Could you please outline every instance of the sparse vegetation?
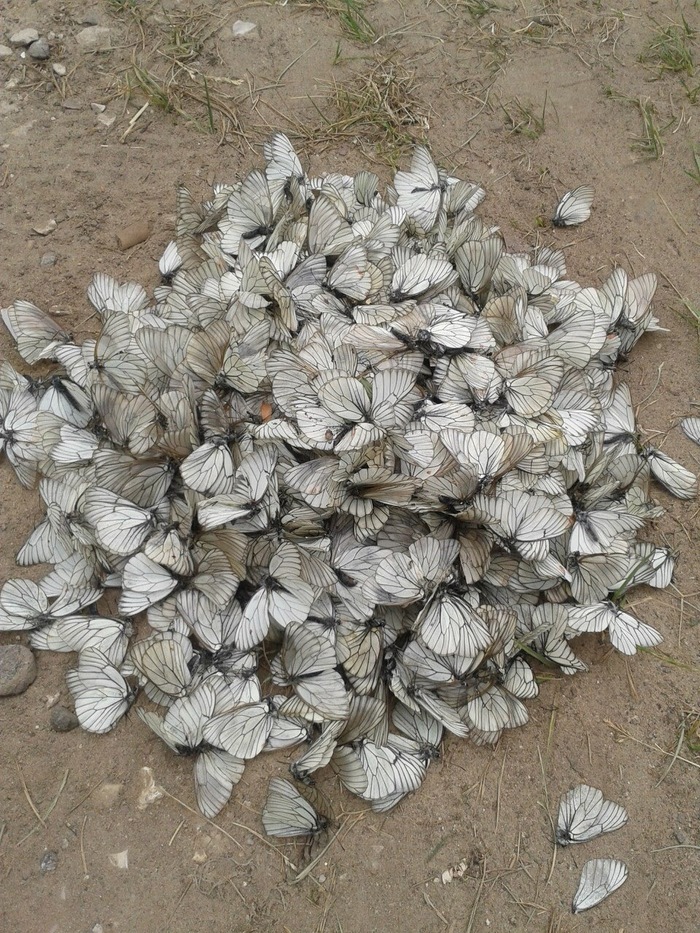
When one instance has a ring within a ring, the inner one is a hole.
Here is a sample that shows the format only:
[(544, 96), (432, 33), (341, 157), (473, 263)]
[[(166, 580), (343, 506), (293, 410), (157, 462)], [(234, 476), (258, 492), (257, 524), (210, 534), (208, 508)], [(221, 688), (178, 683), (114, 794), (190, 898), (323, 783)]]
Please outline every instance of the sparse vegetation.
[(693, 151), (693, 156), (694, 166), (691, 170), (686, 169), (685, 172), (689, 177), (697, 183), (700, 184), (700, 149), (694, 146)]
[(664, 27), (658, 26), (653, 36), (640, 57), (640, 61), (655, 66), (660, 76), (667, 72), (693, 74), (694, 70), (694, 65), (691, 42), (694, 37), (694, 32), (683, 17), (681, 24), (674, 24)]
[(357, 133), (373, 142), (381, 159), (391, 165), (395, 165), (401, 152), (414, 142), (416, 131), (420, 137), (428, 127), (427, 120), (420, 106), (415, 91), (415, 73), (389, 59), (379, 62), (368, 72), (357, 75), (355, 79), (345, 83), (336, 83), (333, 87), (333, 101), (338, 114), (338, 121), (325, 127), (326, 131), (333, 129), (340, 134)]
[(534, 105), (521, 102), (517, 97), (506, 105), (500, 104), (506, 116), (506, 124), (511, 133), (518, 134), (530, 139), (537, 139), (545, 130), (545, 116), (547, 105), (547, 97), (546, 93), (540, 115), (535, 112)]
[(495, 10), (499, 9), (497, 5), (489, 0), (458, 0), (457, 5), (458, 10), (468, 13), (473, 19), (478, 20)]
[(664, 144), (655, 119), (656, 108), (649, 98), (644, 99), (640, 98), (636, 101), (642, 120), (642, 131), (633, 143), (633, 148), (641, 152), (645, 158), (654, 159), (660, 159), (664, 152)]
[(338, 12), (339, 19), (345, 33), (348, 38), (361, 44), (369, 44), (376, 38), (376, 32), (364, 13), (362, 0), (345, 0), (345, 7)]
[(664, 153), (664, 145), (662, 135), (663, 130), (668, 128), (668, 124), (660, 129), (657, 124), (656, 119), (657, 112), (654, 104), (650, 98), (635, 98), (629, 97), (616, 91), (610, 86), (605, 86), (604, 95), (610, 99), (630, 104), (636, 107), (641, 117), (642, 123), (641, 133), (633, 137), (632, 148), (641, 153), (645, 159), (656, 160), (662, 157)]

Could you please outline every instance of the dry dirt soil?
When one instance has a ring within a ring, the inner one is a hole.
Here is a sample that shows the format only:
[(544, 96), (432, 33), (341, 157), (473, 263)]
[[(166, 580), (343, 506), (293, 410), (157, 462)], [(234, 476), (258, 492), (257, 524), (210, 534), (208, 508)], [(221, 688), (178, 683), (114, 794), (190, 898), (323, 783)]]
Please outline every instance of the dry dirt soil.
[[(50, 39), (50, 60), (34, 64), (18, 52), (0, 62), (0, 306), (21, 296), (54, 313), (79, 335), (95, 329), (84, 291), (97, 269), (152, 286), (158, 282), (156, 262), (172, 231), (176, 183), (183, 182), (200, 198), (214, 180), (232, 180), (261, 161), (260, 143), (272, 128), (287, 131), (314, 172), (372, 167), (387, 181), (391, 164), (406, 164), (410, 138), (425, 138), (442, 165), (488, 188), (482, 215), (501, 226), (512, 249), (550, 243), (565, 249), (572, 279), (598, 285), (615, 265), (659, 274), (656, 311), (668, 333), (646, 336), (620, 372), (639, 404), (641, 425), (673, 455), (697, 471), (699, 452), (676, 427), (700, 400), (700, 358), (693, 308), (699, 313), (700, 183), (692, 153), (700, 141), (700, 71), (664, 69), (650, 46), (674, 23), (691, 55), (700, 60), (698, 0), (620, 0), (619, 6), (580, 0), (448, 0), (256, 3), (126, 0), (4, 0), (0, 5), (2, 43), (19, 27), (33, 26)], [(665, 634), (661, 649), (626, 660), (592, 638), (579, 648), (592, 670), (572, 678), (546, 676), (526, 727), (506, 735), (495, 749), (481, 749), (450, 739), (421, 791), (385, 817), (362, 812), (330, 775), (318, 783), (336, 818), (330, 846), (307, 878), (296, 884), (279, 851), (257, 836), (266, 779), (288, 769), (284, 755), (253, 762), (215, 826), (195, 813), (190, 763), (173, 757), (134, 715), (105, 737), (49, 731), (49, 707), (57, 696), (69, 704), (63, 677), (72, 657), (41, 654), (37, 680), (23, 696), (0, 700), (0, 929), (9, 933), (247, 933), (335, 933), (531, 931), (535, 933), (689, 933), (700, 928), (699, 659), (700, 585), (698, 507), (657, 494), (669, 513), (648, 533), (680, 553), (673, 587), (634, 596), (638, 614)], [(579, 781), (595, 785), (629, 809), (630, 823), (616, 834), (554, 853), (550, 822), (561, 794)], [(40, 515), (37, 493), (19, 489), (5, 463), (0, 468), (0, 582), (15, 573), (14, 555)], [(601, 906), (575, 918), (569, 908), (583, 861), (596, 856), (619, 856), (629, 864), (629, 882)], [(592, 218), (583, 227), (555, 231), (546, 221), (563, 190), (591, 181), (597, 194)], [(145, 218), (152, 226), (150, 239), (128, 252), (119, 252), (114, 235), (124, 226)], [(108, 50), (86, 51), (75, 39), (87, 22), (110, 29)], [(148, 767), (169, 795), (139, 810), (143, 767)], [(257, 29), (243, 39), (231, 34), (236, 20), (253, 21)], [(463, 874), (445, 886), (437, 879), (445, 869), (463, 863)], [(280, 850), (299, 868), (307, 854), (294, 844)], [(58, 855), (55, 870), (42, 874), (39, 864), (47, 850)], [(109, 855), (128, 850), (128, 869), (114, 867)], [(44, 238), (32, 231), (52, 217), (57, 229)], [(21, 364), (3, 332), (0, 353)]]

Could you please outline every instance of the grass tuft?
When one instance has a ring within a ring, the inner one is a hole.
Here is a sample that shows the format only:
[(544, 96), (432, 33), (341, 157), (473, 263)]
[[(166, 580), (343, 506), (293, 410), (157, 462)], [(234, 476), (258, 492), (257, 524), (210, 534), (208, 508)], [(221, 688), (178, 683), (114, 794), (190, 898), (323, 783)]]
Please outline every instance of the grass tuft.
[(363, 12), (363, 3), (356, 0), (345, 0), (345, 8), (338, 11), (338, 17), (346, 37), (360, 44), (371, 44), (377, 36), (373, 27)]
[(458, 0), (456, 5), (458, 10), (467, 12), (473, 19), (477, 21), (492, 12), (499, 9), (497, 5), (489, 0)]
[(655, 66), (660, 76), (667, 72), (693, 74), (694, 70), (694, 65), (691, 42), (694, 37), (694, 32), (683, 17), (681, 25), (675, 24), (664, 27), (658, 27), (653, 36), (640, 56), (640, 61)]
[(700, 184), (700, 148), (694, 147), (693, 150), (693, 154), (694, 168), (689, 170), (685, 169), (685, 174), (697, 183)]
[(358, 75), (348, 83), (334, 83), (332, 97), (339, 117), (336, 122), (326, 127), (326, 131), (334, 129), (341, 135), (356, 134), (373, 143), (381, 160), (395, 166), (405, 149), (413, 145), (416, 129), (421, 136), (428, 128), (428, 121), (420, 106), (415, 93), (415, 73), (388, 59), (377, 63), (370, 71)]
[(658, 160), (664, 153), (664, 146), (660, 131), (655, 120), (656, 111), (654, 105), (649, 98), (644, 99), (640, 98), (636, 101), (642, 120), (642, 131), (633, 143), (633, 148), (641, 152), (644, 157), (650, 160)]
[(540, 115), (535, 112), (534, 105), (527, 103), (522, 103), (517, 97), (507, 105), (500, 104), (506, 118), (506, 125), (510, 132), (533, 140), (538, 138), (545, 132), (545, 117), (547, 105), (547, 95), (546, 93)]

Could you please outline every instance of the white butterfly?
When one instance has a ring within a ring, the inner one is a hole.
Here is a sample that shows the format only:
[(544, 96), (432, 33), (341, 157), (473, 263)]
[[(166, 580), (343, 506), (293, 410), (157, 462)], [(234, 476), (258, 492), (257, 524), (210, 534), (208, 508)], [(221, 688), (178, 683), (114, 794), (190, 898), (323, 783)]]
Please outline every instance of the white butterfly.
[(102, 652), (93, 647), (88, 647), (79, 653), (78, 668), (67, 673), (66, 681), (75, 703), (75, 711), (82, 728), (90, 732), (105, 733), (113, 729), (121, 718), (128, 710), (135, 696), (135, 692), (117, 669)]
[(301, 622), (290, 622), (285, 629), (284, 641), (280, 656), (280, 666), (283, 679), (278, 681), (284, 686), (291, 686), (302, 701), (326, 720), (341, 720), (347, 718), (349, 711), (349, 699), (341, 676), (334, 670), (338, 663), (334, 646), (329, 640), (322, 637), (308, 624)]
[(18, 479), (24, 486), (30, 487), (36, 481), (37, 463), (42, 457), (41, 441), (38, 429), (39, 417), (35, 399), (25, 388), (17, 387), (12, 391), (0, 390), (0, 453), (4, 452), (7, 459), (13, 468)]
[(335, 720), (327, 723), (320, 734), (303, 754), (290, 764), (290, 771), (295, 780), (310, 785), (314, 783), (310, 775), (316, 771), (328, 765), (335, 750), (338, 738), (344, 727), (343, 720)]
[(184, 696), (192, 679), (190, 664), (193, 658), (193, 647), (189, 639), (181, 633), (175, 632), (158, 632), (131, 645), (129, 657), (134, 668), (144, 681), (145, 689), (150, 698), (166, 706), (175, 698)]
[(130, 555), (139, 549), (154, 530), (156, 523), (156, 517), (153, 510), (143, 509), (107, 489), (94, 486), (85, 492), (82, 499), (82, 511), (87, 521), (94, 528), (96, 540), (106, 550), (119, 555)]
[(628, 820), (627, 811), (621, 806), (605, 799), (601, 791), (582, 783), (569, 791), (562, 799), (560, 803), (556, 833), (556, 841), (563, 846), (587, 841), (607, 832), (611, 832), (625, 825)]
[(55, 620), (52, 624), (33, 631), (30, 637), (31, 646), (36, 649), (63, 652), (82, 652), (88, 648), (96, 648), (115, 666), (121, 665), (125, 657), (132, 629), (130, 623), (121, 620), (96, 616), (66, 616)]
[(694, 498), (698, 492), (697, 477), (692, 472), (688, 470), (661, 451), (651, 447), (647, 447), (643, 450), (642, 455), (648, 464), (654, 478), (666, 488), (670, 493), (678, 498), (687, 499)]
[(317, 836), (327, 828), (328, 820), (318, 814), (311, 804), (288, 781), (278, 778), (272, 778), (269, 783), (268, 794), (262, 815), (263, 826), (268, 835), (286, 838), (301, 835)]
[(694, 417), (687, 418), (684, 418), (680, 423), (683, 433), (691, 440), (700, 445), (700, 418)]
[(413, 155), (410, 170), (397, 172), (394, 178), (394, 185), (398, 198), (398, 205), (405, 210), (423, 232), (428, 233), (434, 227), (447, 185), (446, 180), (435, 165), (429, 152), (425, 147), (417, 146)]
[(169, 708), (163, 719), (151, 712), (138, 707), (137, 714), (177, 755), (196, 755), (194, 771), (197, 804), (201, 812), (210, 819), (217, 815), (228, 801), (234, 785), (242, 778), (245, 762), (223, 750), (209, 745), (204, 741), (204, 729), (207, 722), (214, 716), (217, 704), (217, 694), (211, 685), (205, 682), (199, 685), (188, 695), (176, 700)]
[(585, 184), (565, 193), (556, 207), (552, 222), (556, 226), (560, 227), (576, 225), (583, 223), (590, 218), (592, 201), (595, 193), (593, 186)]
[(314, 590), (301, 579), (301, 560), (294, 548), (283, 544), (271, 558), (268, 572), (262, 583), (243, 608), (243, 614), (236, 639), (240, 648), (249, 649), (259, 644), (266, 636), (271, 624), (275, 624), (282, 629), (294, 622), (302, 622), (308, 617), (315, 598)]
[(653, 647), (661, 643), (663, 639), (660, 633), (650, 626), (621, 609), (611, 601), (605, 601), (593, 605), (572, 607), (569, 614), (568, 627), (575, 632), (600, 631), (608, 630), (608, 635), (613, 646), (622, 653), (629, 655), (635, 654), (638, 647)]
[(615, 859), (603, 858), (589, 860), (584, 865), (579, 885), (572, 903), (572, 912), (578, 913), (596, 906), (616, 890), (628, 879), (628, 868), (622, 861)]
[(12, 306), (2, 309), (0, 315), (6, 327), (16, 342), (18, 351), (23, 358), (30, 364), (43, 360), (56, 358), (54, 354), (57, 347), (72, 342), (72, 337), (67, 333), (51, 318), (30, 302), (24, 301), (15, 301)]

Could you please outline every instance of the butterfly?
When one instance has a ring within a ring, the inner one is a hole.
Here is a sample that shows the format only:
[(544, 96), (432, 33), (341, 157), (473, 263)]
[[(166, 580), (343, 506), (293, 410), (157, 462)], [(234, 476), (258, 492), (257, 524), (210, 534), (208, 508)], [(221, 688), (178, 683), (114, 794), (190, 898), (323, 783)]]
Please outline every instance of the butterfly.
[(66, 682), (74, 700), (76, 714), (83, 730), (98, 733), (104, 733), (112, 730), (127, 711), (133, 702), (136, 692), (127, 682), (120, 672), (101, 651), (93, 647), (87, 647), (79, 653), (77, 669), (69, 671), (66, 676)]
[(317, 836), (327, 828), (328, 824), (327, 818), (318, 814), (314, 808), (289, 781), (278, 778), (272, 778), (269, 783), (268, 793), (262, 815), (263, 828), (268, 835), (286, 838), (297, 836)]
[(594, 189), (591, 185), (585, 184), (565, 193), (557, 205), (552, 220), (553, 225), (559, 227), (578, 225), (589, 219), (594, 195)]
[(606, 858), (588, 860), (584, 865), (578, 887), (572, 903), (572, 912), (579, 913), (597, 905), (621, 886), (628, 878), (628, 868), (622, 860)]
[(216, 816), (228, 801), (234, 786), (243, 776), (245, 761), (207, 743), (204, 738), (204, 729), (207, 723), (215, 714), (218, 699), (215, 689), (205, 681), (173, 703), (162, 718), (155, 713), (140, 708), (136, 711), (143, 722), (177, 754), (195, 756), (194, 775), (197, 804), (201, 812), (210, 819)]
[(584, 842), (594, 838), (603, 833), (614, 831), (626, 824), (628, 817), (627, 811), (621, 806), (604, 799), (601, 790), (582, 784), (569, 791), (562, 799), (560, 803), (556, 833), (556, 841), (561, 845)]
[(327, 720), (344, 720), (349, 712), (349, 700), (341, 675), (334, 670), (338, 663), (334, 645), (315, 631), (310, 625), (303, 622), (291, 622), (286, 626), (280, 658), (277, 682), (284, 686), (291, 686), (299, 699), (312, 710)]

